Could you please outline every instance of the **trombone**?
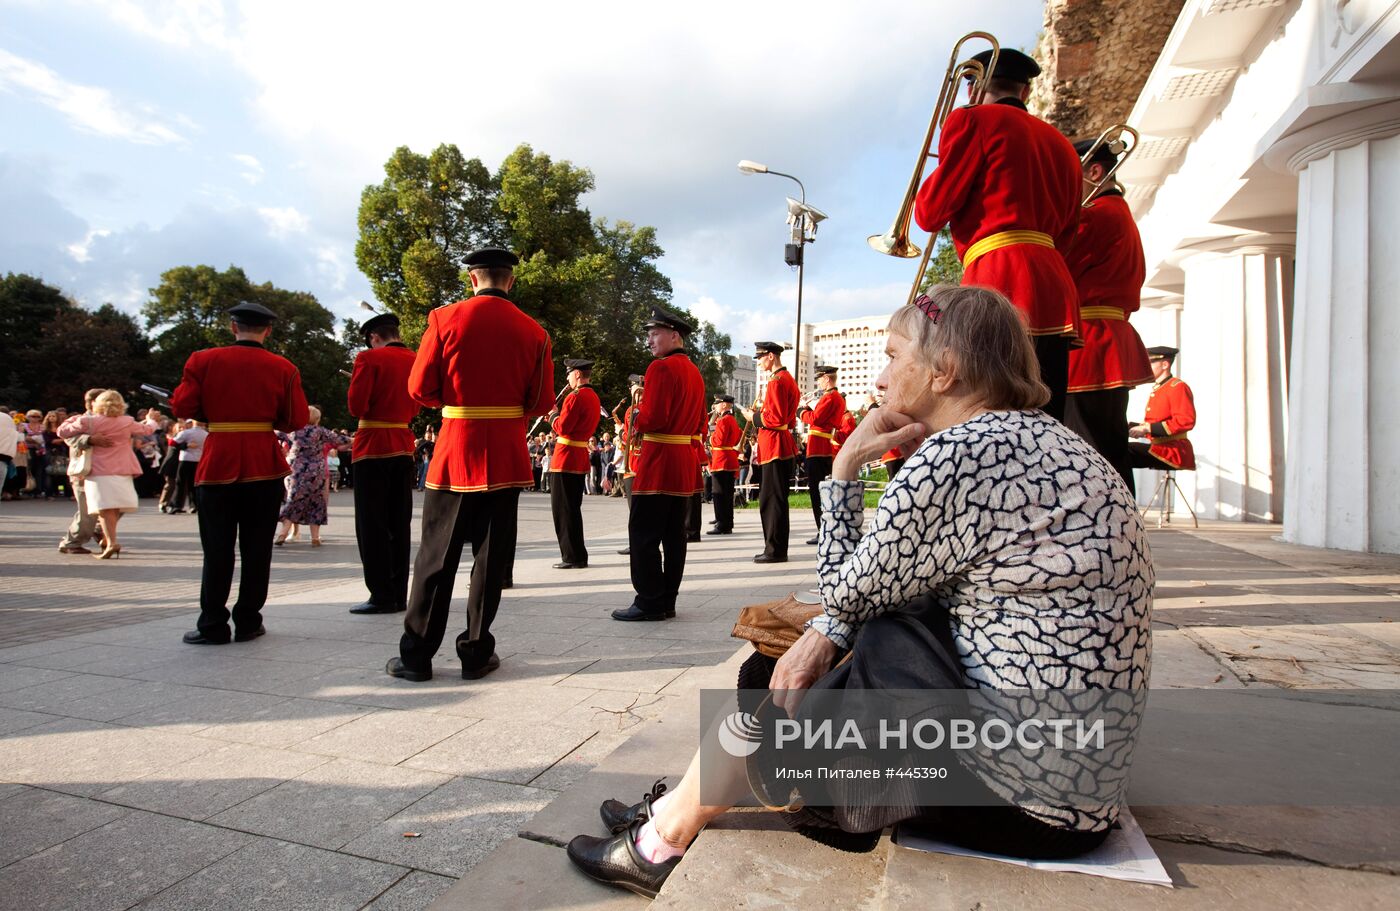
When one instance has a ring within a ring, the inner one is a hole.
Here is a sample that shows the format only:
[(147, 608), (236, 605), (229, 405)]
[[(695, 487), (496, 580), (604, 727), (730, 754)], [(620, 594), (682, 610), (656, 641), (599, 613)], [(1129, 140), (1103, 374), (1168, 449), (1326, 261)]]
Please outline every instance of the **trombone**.
[(1081, 207), (1087, 207), (1106, 188), (1113, 185), (1116, 172), (1126, 162), (1139, 145), (1139, 132), (1134, 128), (1126, 124), (1115, 124), (1102, 132), (1081, 158), (1081, 167), (1087, 166), (1098, 151), (1104, 147), (1118, 159), (1097, 182), (1093, 183), (1082, 200)]
[[(996, 67), (1000, 49), (998, 40), (988, 32), (974, 31), (965, 35), (954, 45), (925, 138), (901, 206), (889, 231), (882, 235), (873, 235), (868, 238), (869, 245), (877, 252), (902, 258), (920, 257), (921, 249), (908, 239), (916, 196), (921, 186), (926, 160), (938, 157), (935, 140), (945, 120), (956, 106), (959, 83), (964, 79), (969, 79), (969, 105), (980, 104), (985, 96), (986, 85)], [(986, 41), (991, 47), (991, 55), (987, 65), (973, 59), (959, 60), (964, 44), (974, 40)], [(919, 269), (906, 303), (913, 302), (926, 269), (934, 244), (931, 239), (923, 251)]]

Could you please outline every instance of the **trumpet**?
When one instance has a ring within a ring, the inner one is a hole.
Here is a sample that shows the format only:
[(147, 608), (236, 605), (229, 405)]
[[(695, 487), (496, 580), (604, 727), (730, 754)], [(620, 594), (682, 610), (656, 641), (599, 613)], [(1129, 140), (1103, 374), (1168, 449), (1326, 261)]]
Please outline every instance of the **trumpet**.
[[(868, 243), (876, 252), (902, 258), (920, 257), (921, 249), (910, 241), (909, 234), (915, 201), (922, 182), (924, 169), (928, 159), (937, 158), (936, 139), (945, 120), (956, 106), (958, 87), (961, 80), (969, 79), (969, 105), (980, 104), (985, 95), (986, 85), (996, 67), (1000, 49), (998, 40), (988, 32), (975, 31), (962, 36), (953, 47), (934, 110), (905, 195), (890, 230), (884, 234), (869, 236)], [(986, 66), (973, 59), (959, 60), (964, 44), (974, 40), (983, 40), (990, 44), (992, 53)], [(931, 240), (923, 251), (920, 266), (906, 302), (915, 300), (934, 245)]]
[(1116, 161), (1098, 181), (1092, 184), (1082, 200), (1081, 207), (1087, 207), (1104, 189), (1113, 185), (1116, 172), (1130, 157), (1138, 146), (1140, 138), (1138, 130), (1126, 124), (1115, 124), (1102, 132), (1081, 158), (1081, 167), (1088, 165), (1096, 153), (1105, 146), (1109, 152), (1117, 157)]

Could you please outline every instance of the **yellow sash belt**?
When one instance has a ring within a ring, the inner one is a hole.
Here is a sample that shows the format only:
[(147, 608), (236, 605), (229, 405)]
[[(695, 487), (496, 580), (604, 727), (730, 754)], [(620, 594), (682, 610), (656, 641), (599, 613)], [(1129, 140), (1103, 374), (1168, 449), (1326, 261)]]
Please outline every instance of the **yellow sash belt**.
[(356, 429), (408, 429), (408, 424), (364, 419), (360, 419)]
[(524, 416), (524, 406), (449, 406), (443, 406), (442, 413), (443, 417), (449, 419), (499, 419), (520, 418)]
[(274, 430), (272, 422), (216, 422), (207, 424), (207, 430), (212, 433), (263, 432), (270, 432)]
[(1027, 230), (1012, 230), (997, 233), (985, 237), (968, 247), (963, 256), (963, 265), (965, 269), (970, 268), (977, 259), (992, 251), (1016, 244), (1030, 244), (1054, 249), (1054, 242), (1051, 236), (1042, 232)]
[(560, 436), (561, 437), (556, 437), (555, 443), (567, 446), (583, 448), (586, 448), (588, 444), (587, 441), (577, 441)]
[(695, 440), (694, 436), (685, 435), (644, 433), (642, 439), (646, 441), (668, 444), (681, 445), (691, 445)]
[(816, 429), (817, 428), (809, 428), (809, 435), (823, 438), (834, 441), (833, 433)]
[(737, 451), (739, 447), (735, 446), (716, 446), (718, 445), (710, 447), (714, 451)]
[(1080, 315), (1082, 319), (1096, 319), (1126, 321), (1126, 314), (1122, 309), (1109, 306), (1088, 306), (1080, 308)]
[(1186, 439), (1188, 435), (1187, 432), (1179, 432), (1163, 436), (1153, 436), (1149, 438), (1153, 444), (1162, 442), (1180, 440)]

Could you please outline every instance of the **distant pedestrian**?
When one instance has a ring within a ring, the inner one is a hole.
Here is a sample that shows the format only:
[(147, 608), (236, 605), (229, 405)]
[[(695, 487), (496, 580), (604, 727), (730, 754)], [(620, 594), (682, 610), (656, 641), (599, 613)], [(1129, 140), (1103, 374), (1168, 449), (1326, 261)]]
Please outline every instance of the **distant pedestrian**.
[(203, 452), (205, 442), (209, 434), (204, 424), (196, 421), (189, 421), (187, 426), (176, 434), (175, 442), (180, 448), (178, 455), (177, 486), (175, 499), (170, 512), (177, 513), (184, 513), (188, 501), (191, 512), (197, 512), (198, 505), (194, 498), (194, 481)]
[(279, 515), (282, 525), (281, 531), (273, 543), (281, 545), (295, 524), (310, 525), (311, 546), (321, 546), (320, 527), (328, 524), (328, 486), (329, 460), (323, 455), (327, 446), (337, 447), (348, 444), (348, 438), (318, 425), (322, 414), (318, 408), (310, 407), (308, 424), (293, 434), (279, 434), (279, 438), (291, 444), (291, 474), (287, 483), (287, 494)]
[(104, 548), (98, 559), (113, 559), (123, 551), (116, 534), (120, 515), (137, 510), (139, 504), (133, 479), (141, 474), (142, 466), (132, 445), (133, 439), (159, 430), (159, 413), (152, 408), (143, 423), (126, 414), (126, 402), (119, 392), (109, 389), (100, 393), (93, 402), (93, 413), (71, 417), (60, 426), (58, 433), (65, 440), (88, 434), (93, 443), (91, 471), (83, 481), (87, 510), (97, 516), (103, 532)]

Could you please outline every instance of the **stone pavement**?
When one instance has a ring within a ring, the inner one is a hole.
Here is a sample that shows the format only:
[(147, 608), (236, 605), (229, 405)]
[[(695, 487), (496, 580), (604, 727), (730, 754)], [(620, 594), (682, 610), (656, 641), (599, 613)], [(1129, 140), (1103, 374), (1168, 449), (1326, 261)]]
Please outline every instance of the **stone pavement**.
[[(695, 744), (698, 689), (730, 687), (741, 652), (727, 635), (736, 607), (811, 585), (811, 548), (796, 546), (791, 564), (759, 568), (746, 561), (758, 548), (756, 512), (739, 513), (739, 534), (693, 546), (678, 621), (629, 627), (606, 618), (628, 595), (619, 501), (584, 498), (593, 567), (569, 575), (547, 568), (557, 559), (546, 498), (524, 495), (516, 589), (506, 593), (498, 623), (504, 667), (481, 682), (460, 681), (449, 656), (429, 685), (406, 684), (381, 674), (398, 636), (399, 617), (353, 617), (344, 608), (362, 597), (346, 494), (337, 494), (324, 548), (294, 543), (277, 551), (266, 638), (220, 648), (185, 647), (177, 637), (192, 624), (198, 565), (193, 519), (142, 512), (122, 526), (127, 553), (115, 565), (53, 552), (66, 512), (59, 504), (8, 503), (0, 511), (0, 906), (22, 908), (470, 908), (610, 908), (645, 904), (637, 897), (597, 886), (570, 869), (561, 846), (576, 832), (596, 832), (598, 800), (639, 795), (657, 774), (679, 775)], [(1400, 906), (1400, 841), (1394, 808), (1154, 807), (1136, 811), (1178, 887), (1171, 890), (1020, 870), (982, 861), (914, 854), (885, 842), (870, 856), (820, 850), (758, 812), (733, 812), (702, 836), (658, 901), (660, 907), (1109, 907), (1375, 908)], [(1216, 525), (1151, 533), (1158, 571), (1153, 687), (1400, 689), (1400, 559), (1294, 548), (1272, 542), (1273, 526)], [(810, 517), (794, 512), (793, 540), (811, 535)]]
[[(198, 544), (194, 517), (159, 515), (148, 501), (122, 524), (123, 555), (117, 562), (57, 554), (56, 541), (72, 510), (60, 503), (5, 503), (0, 515), (0, 906), (29, 909), (218, 908), (422, 908), (630, 736), (641, 720), (668, 714), (697, 685), (695, 669), (716, 665), (736, 652), (729, 633), (735, 605), (809, 584), (812, 548), (794, 547), (805, 560), (761, 568), (746, 561), (759, 547), (756, 512), (741, 513), (738, 534), (692, 545), (677, 620), (658, 624), (617, 624), (607, 612), (630, 601), (627, 559), (614, 553), (625, 541), (625, 505), (620, 499), (584, 498), (592, 567), (566, 573), (548, 568), (558, 558), (546, 495), (523, 494), (516, 587), (505, 594), (496, 627), (503, 668), (481, 682), (461, 680), (450, 640), (466, 619), (455, 611), (434, 681), (415, 685), (384, 676), (383, 663), (396, 652), (401, 615), (355, 617), (345, 609), (363, 598), (348, 493), (337, 493), (322, 548), (302, 540), (276, 550), (266, 636), (250, 643), (194, 648), (178, 641), (193, 624), (198, 586)], [(811, 535), (811, 519), (794, 515), (794, 539)], [(471, 561), (459, 575), (459, 606)]]

